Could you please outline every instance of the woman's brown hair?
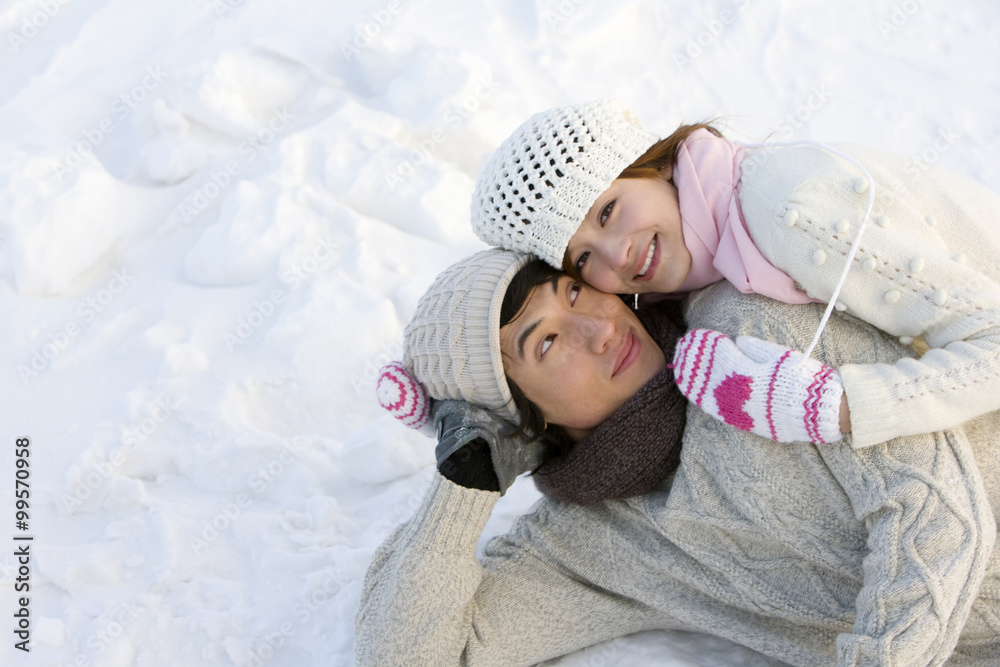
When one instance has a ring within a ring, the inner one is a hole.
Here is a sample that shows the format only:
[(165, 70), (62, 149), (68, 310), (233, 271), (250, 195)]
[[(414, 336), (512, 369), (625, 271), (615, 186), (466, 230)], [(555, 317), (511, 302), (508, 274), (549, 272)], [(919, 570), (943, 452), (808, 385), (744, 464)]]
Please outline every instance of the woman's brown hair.
[(655, 143), (630, 165), (619, 174), (618, 178), (658, 178), (662, 169), (675, 166), (680, 145), (689, 138), (691, 134), (700, 129), (704, 129), (719, 137), (723, 135), (709, 123), (703, 123), (681, 125), (671, 135)]
[[(668, 167), (672, 168), (676, 165), (677, 157), (681, 144), (689, 138), (691, 134), (700, 129), (704, 129), (719, 137), (723, 137), (721, 133), (708, 122), (681, 125), (669, 136), (656, 142), (632, 163), (621, 172), (617, 178), (660, 178), (662, 170)], [(576, 280), (582, 280), (567, 250), (563, 259), (563, 270)]]

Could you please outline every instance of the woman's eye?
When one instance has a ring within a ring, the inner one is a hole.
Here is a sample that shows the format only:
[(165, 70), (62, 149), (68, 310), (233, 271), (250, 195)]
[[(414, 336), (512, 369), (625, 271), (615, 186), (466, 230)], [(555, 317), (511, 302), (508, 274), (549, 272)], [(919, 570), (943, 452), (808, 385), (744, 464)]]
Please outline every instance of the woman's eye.
[(584, 251), (577, 259), (575, 264), (575, 268), (578, 274), (582, 274), (582, 270), (588, 258), (590, 253), (589, 251)]
[(569, 299), (571, 307), (574, 304), (580, 291), (581, 291), (581, 287), (579, 283), (574, 283), (570, 289), (570, 297)]
[(611, 213), (616, 200), (611, 200), (602, 209), (598, 217), (600, 225), (603, 227), (606, 221)]
[(540, 353), (543, 357), (551, 345), (556, 335), (550, 335), (545, 337), (543, 340)]

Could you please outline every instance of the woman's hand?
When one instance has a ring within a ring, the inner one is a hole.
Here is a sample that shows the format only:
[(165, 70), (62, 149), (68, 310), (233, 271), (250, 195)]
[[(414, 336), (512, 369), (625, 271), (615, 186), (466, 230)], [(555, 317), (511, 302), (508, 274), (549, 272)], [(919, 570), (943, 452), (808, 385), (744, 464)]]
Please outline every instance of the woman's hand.
[(846, 395), (844, 393), (842, 396), (839, 414), (839, 422), (841, 433), (850, 433), (851, 431), (850, 411)]
[(740, 336), (735, 341), (717, 331), (698, 329), (687, 333), (678, 343), (671, 366), (675, 372), (675, 379), (683, 394), (708, 414), (737, 428), (780, 442), (806, 441), (821, 444), (838, 441), (842, 438), (843, 426), (851, 427), (841, 379), (836, 370), (789, 348), (748, 336)]

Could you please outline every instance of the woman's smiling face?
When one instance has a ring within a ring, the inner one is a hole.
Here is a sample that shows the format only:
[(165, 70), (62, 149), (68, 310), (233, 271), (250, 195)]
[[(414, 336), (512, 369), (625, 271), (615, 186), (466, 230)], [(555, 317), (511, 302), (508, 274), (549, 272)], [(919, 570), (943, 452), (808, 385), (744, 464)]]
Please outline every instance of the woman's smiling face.
[(684, 243), (677, 189), (669, 182), (670, 170), (664, 170), (658, 178), (619, 178), (595, 201), (569, 242), (566, 253), (566, 261), (586, 282), (602, 291), (612, 293), (664, 293), (676, 291), (690, 271), (691, 257)]
[(573, 439), (580, 440), (667, 366), (664, 354), (631, 310), (616, 295), (603, 293), (562, 274), (546, 283), (534, 287), (517, 315), (499, 331), (505, 373), (541, 411), (547, 421), (564, 427)]

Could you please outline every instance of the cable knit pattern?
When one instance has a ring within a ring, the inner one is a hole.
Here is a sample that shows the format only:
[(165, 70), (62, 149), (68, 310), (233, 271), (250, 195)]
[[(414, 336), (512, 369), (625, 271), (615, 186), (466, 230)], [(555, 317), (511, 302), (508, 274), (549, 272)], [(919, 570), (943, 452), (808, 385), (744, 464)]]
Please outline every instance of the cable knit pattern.
[[(529, 665), (611, 638), (650, 628), (698, 630), (722, 636), (792, 665), (902, 666), (1000, 664), (1000, 557), (993, 555), (1000, 501), (1000, 459), (995, 455), (1000, 413), (985, 415), (959, 429), (915, 436), (858, 451), (842, 443), (821, 446), (782, 446), (727, 426), (690, 406), (679, 470), (663, 490), (623, 501), (607, 501), (590, 507), (544, 499), (506, 535), (490, 540), (480, 561), (474, 547), (497, 494), (460, 488), (439, 478), (414, 517), (379, 548), (367, 575), (356, 625), (357, 665)], [(731, 336), (745, 334), (796, 347), (808, 342), (820, 318), (820, 306), (791, 306), (761, 297), (741, 295), (725, 282), (704, 289), (686, 307), (689, 325), (716, 329)], [(826, 364), (892, 362), (910, 351), (853, 317), (834, 315), (816, 352)]]
[[(893, 365), (846, 365), (839, 368), (851, 411), (853, 446), (861, 448), (897, 437), (949, 428), (1000, 408), (1000, 196), (969, 180), (928, 166), (914, 177), (904, 158), (857, 147), (839, 147), (863, 163), (876, 181), (874, 210), (839, 300), (839, 307), (903, 341), (922, 337), (931, 349), (920, 358)], [(747, 228), (757, 247), (772, 264), (792, 277), (810, 296), (827, 302), (836, 284), (865, 209), (869, 187), (854, 165), (816, 147), (785, 147), (751, 152), (741, 165), (740, 200)]]

